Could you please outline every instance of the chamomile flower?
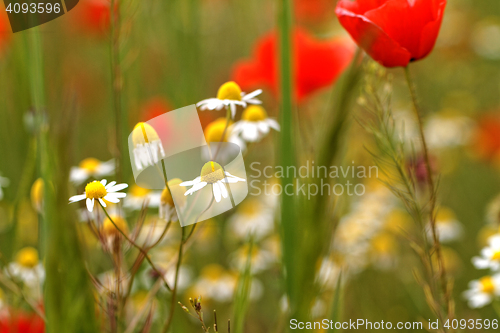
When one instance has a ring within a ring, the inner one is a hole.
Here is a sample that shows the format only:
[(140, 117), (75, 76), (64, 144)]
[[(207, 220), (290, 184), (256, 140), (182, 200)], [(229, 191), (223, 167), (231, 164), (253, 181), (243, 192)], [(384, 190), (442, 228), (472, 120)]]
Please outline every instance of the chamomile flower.
[(6, 187), (8, 186), (10, 182), (8, 178), (0, 176), (0, 200), (4, 199), (3, 198), (3, 192), (2, 187)]
[(474, 280), (469, 283), (469, 289), (463, 293), (464, 298), (468, 300), (469, 307), (474, 308), (480, 308), (485, 306), (489, 304), (496, 298), (500, 295), (500, 273), (492, 276), (486, 276), (478, 280)]
[(232, 215), (229, 221), (230, 231), (239, 239), (245, 239), (252, 236), (257, 240), (260, 240), (272, 232), (274, 228), (274, 210), (266, 205), (261, 200), (251, 198), (244, 201), (239, 207), (236, 213)]
[(232, 81), (223, 84), (219, 89), (216, 98), (212, 98), (203, 100), (196, 104), (198, 108), (199, 106), (201, 110), (220, 110), (224, 107), (230, 108), (232, 117), (234, 119), (236, 112), (237, 106), (245, 107), (249, 104), (261, 104), (261, 101), (255, 98), (257, 96), (263, 92), (260, 89), (248, 94), (243, 93), (238, 84)]
[(226, 118), (221, 117), (212, 122), (208, 124), (204, 131), (206, 142), (210, 145), (211, 142), (228, 142), (233, 143), (237, 145), (242, 149), (246, 148), (244, 141), (239, 138), (233, 131), (233, 122), (231, 121), (228, 123)]
[(161, 194), (159, 209), (159, 217), (167, 221), (178, 221), (178, 218), (175, 206), (174, 199), (178, 202), (179, 208), (183, 208), (186, 203), (186, 198), (182, 195), (185, 191), (185, 187), (181, 185), (182, 180), (178, 178), (174, 178), (168, 182), (169, 187), (164, 189)]
[(268, 118), (266, 111), (261, 105), (249, 105), (244, 111), (242, 115), (242, 120), (235, 123), (232, 129), (233, 133), (242, 137), (246, 142), (254, 142), (258, 141), (268, 134), (271, 128), (280, 131), (280, 126), (274, 119)]
[(45, 272), (43, 266), (40, 262), (38, 252), (35, 248), (29, 247), (22, 248), (16, 255), (15, 261), (9, 264), (7, 272), (9, 275), (9, 273), (14, 277), (19, 278), (23, 283), (32, 288), (37, 287), (41, 283), (42, 283), (45, 277)]
[(237, 275), (227, 271), (221, 266), (216, 264), (211, 264), (204, 267), (201, 272), (199, 278), (194, 285), (192, 294), (202, 294), (205, 299), (218, 301), (219, 302), (230, 302), (233, 298), (234, 291), (237, 285), (238, 276)]
[(94, 204), (95, 200), (99, 200), (100, 204), (105, 207), (107, 206), (104, 200), (114, 203), (118, 203), (120, 198), (126, 197), (126, 193), (116, 192), (128, 187), (128, 184), (122, 184), (114, 185), (116, 184), (115, 180), (108, 184), (106, 179), (100, 181), (95, 181), (91, 182), (86, 185), (84, 194), (73, 196), (69, 199), (70, 203), (79, 202), (77, 201), (86, 200), (86, 205), (89, 212), (93, 212)]
[[(463, 232), (463, 228), (462, 224), (458, 221), (453, 211), (447, 208), (441, 207), (437, 213), (435, 223), (437, 236), (439, 237), (440, 242), (446, 243), (451, 241), (458, 240), (462, 236)], [(430, 225), (428, 225), (427, 228), (428, 237), (432, 239), (432, 231)]]
[(495, 235), (489, 239), (489, 245), (481, 251), (481, 256), (472, 258), (472, 262), (477, 269), (485, 269), (489, 268), (497, 272), (500, 268), (500, 235)]
[(146, 200), (148, 203), (148, 207), (153, 208), (159, 207), (160, 203), (161, 192), (157, 191), (151, 191), (150, 189), (146, 189), (134, 184), (131, 187), (126, 198), (125, 197), (123, 207), (133, 210), (141, 210)]
[(165, 154), (163, 146), (158, 134), (152, 126), (146, 123), (140, 122), (134, 128), (132, 134), (133, 153), (134, 157), (135, 166), (137, 170), (142, 170), (157, 163), (166, 156)]
[(78, 166), (72, 167), (70, 171), (70, 181), (77, 185), (82, 183), (91, 177), (93, 178), (97, 178), (109, 175), (114, 172), (115, 168), (115, 160), (110, 160), (106, 162), (102, 162), (94, 158), (86, 158), (80, 162)]
[(247, 180), (232, 175), (228, 172), (223, 170), (223, 168), (216, 162), (211, 161), (206, 163), (203, 167), (201, 171), (201, 175), (192, 181), (187, 181), (180, 184), (180, 186), (191, 186), (193, 187), (184, 193), (185, 196), (192, 194), (197, 191), (205, 187), (206, 185), (211, 184), (216, 202), (220, 202), (222, 198), (228, 198), (228, 192), (226, 187), (226, 183), (236, 183), (240, 181), (243, 182)]

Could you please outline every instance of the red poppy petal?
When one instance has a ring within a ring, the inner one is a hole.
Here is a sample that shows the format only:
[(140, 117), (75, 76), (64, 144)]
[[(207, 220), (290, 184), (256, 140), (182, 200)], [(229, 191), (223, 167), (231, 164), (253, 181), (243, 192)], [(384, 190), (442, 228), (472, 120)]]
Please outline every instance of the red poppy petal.
[(345, 0), (340, 0), (338, 3), (337, 7), (339, 8), (343, 8), (356, 14), (362, 15), (366, 12), (377, 8), (384, 4), (387, 0), (364, 0), (359, 1)]
[(355, 41), (374, 59), (386, 67), (407, 66), (412, 57), (409, 51), (400, 45), (393, 39), (388, 36), (382, 29), (366, 18), (349, 11), (341, 7), (337, 7), (336, 13), (342, 26), (346, 29)]
[(439, 32), (441, 25), (445, 7), (446, 7), (446, 0), (441, 0), (436, 2), (438, 5), (435, 11), (435, 20), (427, 24), (423, 29), (421, 35), (420, 43), (418, 52), (413, 58), (419, 59), (424, 57), (428, 55), (432, 50), (436, 42)]

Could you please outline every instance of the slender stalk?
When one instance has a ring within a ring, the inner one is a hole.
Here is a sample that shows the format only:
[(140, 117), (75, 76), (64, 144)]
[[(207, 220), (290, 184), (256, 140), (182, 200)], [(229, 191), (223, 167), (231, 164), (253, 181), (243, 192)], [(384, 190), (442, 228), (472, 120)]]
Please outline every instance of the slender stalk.
[(172, 290), (165, 278), (163, 273), (156, 268), (156, 267), (149, 257), (148, 253), (125, 234), (116, 224), (110, 216), (104, 206), (99, 202), (99, 204), (107, 217), (124, 238), (132, 245), (138, 249), (144, 256), (147, 261), (155, 272), (163, 279), (165, 285), (169, 291), (173, 291)]
[(122, 119), (123, 115), (122, 106), (122, 97), (123, 77), (121, 69), (120, 58), (120, 9), (117, 4), (118, 0), (111, 0), (110, 7), (110, 27), (111, 31), (110, 46), (111, 71), (113, 100), (113, 104), (115, 123), (115, 137), (116, 143), (115, 150), (116, 164), (117, 162), (116, 173), (116, 178), (117, 182), (121, 182), (123, 179), (123, 168), (125, 164), (123, 151), (122, 150)]
[(412, 80), (408, 65), (405, 69), (405, 75), (409, 89), (416, 117), (418, 122), (419, 132), (422, 144), (422, 147), (427, 175), (427, 184), (430, 197), (429, 201), (430, 203), (429, 213), (433, 244), (437, 259), (439, 272), (439, 277), (442, 291), (448, 312), (450, 309), (451, 296), (448, 287), (447, 276), (439, 240), (436, 230), (436, 222), (435, 218), (436, 208), (436, 190), (432, 172), (432, 168), (429, 156), (428, 147), (424, 133), (422, 117), (422, 113), (419, 106), (415, 86)]
[(178, 280), (179, 272), (182, 260), (183, 252), (183, 247), (185, 243), (185, 228), (182, 228), (181, 241), (179, 247), (178, 258), (176, 267), (174, 283), (169, 314), (167, 321), (162, 330), (162, 333), (167, 333), (171, 325), (176, 306), (176, 301), (178, 285)]

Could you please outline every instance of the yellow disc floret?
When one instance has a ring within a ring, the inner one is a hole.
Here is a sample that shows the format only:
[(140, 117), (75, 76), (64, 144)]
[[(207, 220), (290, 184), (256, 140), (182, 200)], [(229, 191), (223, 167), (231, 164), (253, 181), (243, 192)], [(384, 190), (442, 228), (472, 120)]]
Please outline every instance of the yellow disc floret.
[(27, 268), (32, 268), (36, 266), (38, 264), (39, 260), (38, 252), (35, 248), (31, 247), (25, 247), (18, 252), (16, 256), (16, 262), (20, 265)]
[(267, 119), (267, 114), (265, 110), (262, 106), (256, 105), (250, 105), (243, 111), (242, 116), (242, 120), (250, 121), (253, 122), (262, 121), (266, 119)]
[(143, 122), (138, 122), (140, 123), (137, 123), (133, 130), (132, 135), (132, 141), (134, 145), (142, 144), (147, 143), (154, 141), (159, 140), (159, 137), (156, 131), (152, 126), (148, 124)]
[(183, 186), (178, 186), (182, 181), (182, 180), (178, 178), (174, 178), (168, 182), (169, 188), (165, 187), (166, 188), (162, 191), (161, 198), (161, 202), (163, 205), (167, 205), (174, 206), (174, 201), (172, 195), (176, 198), (176, 201), (181, 201), (180, 203), (185, 200), (185, 196), (183, 195), (185, 192), (185, 187)]
[(151, 190), (143, 188), (139, 186), (135, 185), (133, 185), (130, 190), (129, 193), (131, 196), (138, 197), (144, 197), (150, 193), (151, 191)]
[(93, 182), (88, 183), (85, 188), (85, 193), (87, 198), (92, 199), (100, 199), (104, 198), (107, 194), (106, 188), (105, 187), (101, 182), (97, 181), (93, 181)]
[(79, 167), (86, 170), (91, 173), (95, 172), (101, 163), (100, 161), (94, 158), (86, 158), (80, 162)]
[(225, 83), (219, 88), (217, 96), (217, 99), (222, 100), (232, 100), (241, 101), (241, 93), (242, 93), (241, 89), (238, 84), (233, 81), (232, 81)]
[(480, 286), (481, 291), (488, 294), (493, 294), (495, 291), (495, 285), (492, 277), (491, 276), (487, 276), (485, 277), (484, 277), (479, 280)]
[(117, 215), (111, 215), (110, 217), (114, 223), (114, 225), (109, 218), (106, 218), (103, 223), (102, 229), (102, 233), (106, 236), (108, 237), (121, 235), (120, 231), (115, 227), (118, 227), (123, 233), (128, 234), (128, 227), (127, 223), (124, 218), (121, 217)]
[(204, 182), (211, 184), (215, 183), (225, 178), (223, 169), (220, 164), (219, 164), (215, 162), (211, 161), (206, 163), (203, 167), (201, 171), (201, 181)]
[(500, 261), (500, 251), (495, 251), (497, 252), (494, 252), (491, 258), (491, 260)]
[[(227, 123), (227, 119), (225, 118), (219, 118), (208, 125), (205, 130), (205, 136), (206, 140), (208, 143), (213, 142), (226, 142), (230, 132), (229, 128), (227, 129), (225, 134), (223, 138), (223, 136)], [(231, 125), (232, 121), (228, 124)]]

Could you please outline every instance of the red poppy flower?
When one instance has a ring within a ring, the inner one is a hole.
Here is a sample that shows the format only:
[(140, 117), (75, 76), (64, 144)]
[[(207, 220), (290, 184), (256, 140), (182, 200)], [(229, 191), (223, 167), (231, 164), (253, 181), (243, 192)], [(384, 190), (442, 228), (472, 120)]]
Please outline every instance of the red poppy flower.
[(95, 34), (102, 34), (105, 32), (109, 31), (110, 23), (110, 0), (86, 0), (84, 1), (80, 1), (79, 5), (75, 8), (78, 13), (78, 22), (80, 27), (87, 32)]
[(16, 313), (8, 318), (0, 318), (0, 333), (45, 333), (45, 325), (43, 320), (38, 315), (33, 314)]
[(473, 150), (474, 154), (481, 158), (496, 162), (500, 160), (500, 118), (495, 115), (485, 115), (478, 122), (473, 141)]
[(372, 58), (387, 67), (407, 66), (410, 61), (422, 59), (430, 53), (433, 48), (437, 38), (447, 0), (340, 0), (337, 5), (336, 12), (341, 24), (350, 34), (360, 47), (364, 49)]
[[(293, 53), (296, 91), (295, 92), (296, 99), (300, 100), (320, 89), (332, 85), (345, 69), (353, 58), (355, 46), (352, 42), (345, 38), (339, 38), (322, 41), (316, 39), (303, 30), (296, 28), (293, 33), (294, 48)], [(278, 93), (279, 80), (277, 52), (278, 37), (276, 32), (272, 32), (258, 41), (255, 50), (253, 59), (241, 61), (235, 65), (233, 73), (233, 80), (239, 84), (242, 89), (248, 91), (254, 88), (267, 87), (274, 93)]]
[(8, 17), (6, 12), (2, 12), (4, 13), (0, 13), (0, 52), (3, 52), (7, 43), (9, 40), (12, 33)]
[(168, 101), (162, 97), (153, 97), (146, 102), (142, 108), (142, 112), (141, 121), (147, 121), (151, 119), (159, 116), (172, 110), (173, 110)]

